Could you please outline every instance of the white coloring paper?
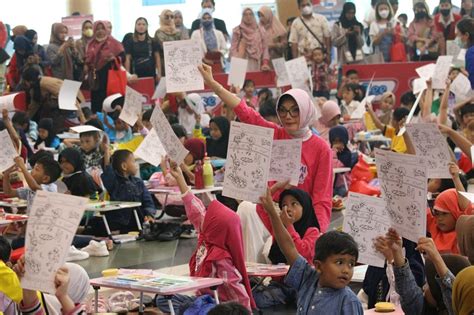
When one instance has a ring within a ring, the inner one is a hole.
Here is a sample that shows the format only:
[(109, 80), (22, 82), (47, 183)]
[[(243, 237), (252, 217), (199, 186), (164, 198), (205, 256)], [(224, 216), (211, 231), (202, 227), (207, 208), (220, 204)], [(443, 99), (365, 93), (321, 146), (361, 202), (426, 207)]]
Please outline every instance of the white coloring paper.
[(274, 131), (273, 129), (241, 123), (233, 121), (231, 123), (225, 175), (222, 195), (240, 200), (244, 200), (257, 203), (260, 197), (266, 193), (270, 165)]
[(415, 95), (424, 91), (427, 87), (426, 78), (422, 77), (420, 78), (418, 78), (413, 81), (413, 92)]
[(88, 198), (77, 197), (75, 196), (38, 190), (33, 201), (27, 225), (25, 244), (26, 248), (25, 257), (25, 274), (21, 281), (23, 289), (37, 290), (46, 293), (55, 294), (55, 286), (54, 281), (57, 270), (64, 265), (70, 247), (74, 236), (88, 202)]
[(448, 77), (450, 69), (452, 64), (453, 58), (453, 56), (440, 56), (438, 58), (434, 72), (437, 75), (433, 75), (432, 79), (433, 89), (439, 89), (444, 90), (446, 87), (446, 80)]
[(155, 107), (150, 120), (168, 156), (179, 165), (183, 162), (185, 158), (189, 151), (185, 149), (185, 148), (174, 132), (161, 108), (157, 105)]
[(430, 79), (432, 77), (436, 67), (436, 64), (432, 63), (423, 66), (416, 69), (415, 70), (419, 76), (421, 78), (425, 78), (425, 81)]
[(458, 102), (469, 99), (470, 98), (471, 88), (471, 84), (469, 80), (463, 73), (459, 73), (453, 82), (452, 82), (450, 87), (450, 91), (455, 94), (456, 98), (457, 103)]
[(283, 181), (290, 180), (290, 185), (297, 186), (299, 182), (301, 163), (302, 139), (292, 139), (290, 140), (273, 140), (273, 144), (271, 154), (270, 171), (268, 181)]
[[(410, 123), (413, 118), (414, 114), (419, 103), (420, 102), (423, 95), (423, 93), (420, 93), (417, 97), (417, 98), (409, 113), (405, 122), (405, 124), (406, 125)], [(406, 127), (405, 126), (403, 127), (401, 128), (398, 133), (397, 136), (401, 136), (405, 133), (406, 129)]]
[(309, 95), (312, 95), (312, 91), (309, 90), (309, 85), (311, 80), (307, 64), (305, 57), (299, 57), (286, 62), (286, 67), (288, 75), (292, 88), (297, 88), (305, 90)]
[(81, 133), (93, 131), (101, 132), (102, 130), (99, 129), (93, 126), (87, 125), (82, 125), (78, 126), (70, 127), (70, 131), (71, 130), (75, 132), (80, 134)]
[(396, 229), (401, 236), (414, 242), (418, 242), (418, 238), (426, 236), (427, 178), (427, 168), (424, 159), (414, 155), (402, 154), (384, 150), (376, 149), (375, 152), (376, 164), (378, 175), (381, 185), (382, 196), (386, 203), (386, 209), (392, 223), (392, 227)]
[(58, 100), (59, 108), (65, 110), (77, 111), (77, 105), (76, 107), (78, 93), (83, 82), (74, 81), (70, 80), (64, 80), (59, 92)]
[(160, 164), (163, 158), (167, 154), (154, 128), (152, 128), (136, 150), (134, 152), (135, 156), (142, 159), (148, 163), (156, 167)]
[(419, 123), (415, 124), (408, 124), (406, 127), (408, 134), (415, 149), (416, 155), (422, 158), (426, 159), (427, 173), (428, 178), (450, 178), (452, 177), (449, 172), (449, 163), (451, 160), (450, 149), (445, 138), (439, 130), (437, 125), (432, 123)]
[(128, 124), (133, 127), (141, 114), (143, 102), (143, 95), (130, 87), (128, 85), (126, 88), (126, 93), (123, 107), (120, 113), (119, 118)]
[(368, 103), (370, 104), (375, 99), (375, 95), (369, 95), (371, 96), (366, 96), (359, 104), (356, 109), (355, 109), (351, 115), (351, 119), (362, 119), (366, 111), (366, 104)]
[(373, 266), (383, 268), (385, 263), (385, 258), (382, 253), (378, 252), (373, 245), (373, 241), (379, 236), (384, 236), (391, 226), (391, 222), (390, 217), (386, 209), (386, 202), (381, 198), (350, 192), (346, 204), (346, 212), (344, 216), (343, 231), (351, 235), (357, 243), (359, 248), (359, 254), (358, 263), (367, 264)]
[(181, 92), (197, 90), (204, 90), (204, 84), (203, 79), (197, 67), (202, 64), (202, 58), (201, 45), (199, 41), (190, 39), (191, 40), (168, 41), (163, 43), (164, 56), (166, 75), (166, 89), (167, 93)]
[(0, 110), (6, 109), (9, 111), (15, 111), (14, 102), (15, 97), (19, 94), (17, 93), (13, 93), (11, 94), (0, 96)]
[(248, 61), (249, 60), (240, 58), (234, 57), (231, 58), (230, 70), (227, 83), (230, 86), (234, 86), (239, 88), (243, 88), (244, 80), (245, 82), (245, 78), (247, 71)]
[(275, 73), (277, 78), (276, 85), (278, 87), (288, 86), (291, 85), (290, 79), (289, 79), (285, 63), (286, 62), (284, 58), (275, 58), (277, 59), (272, 59), (272, 62)]
[(5, 130), (0, 131), (0, 172), (4, 171), (15, 164), (14, 159), (15, 157), (19, 155), (15, 148), (13, 144), (10, 136), (6, 128)]
[(153, 100), (160, 99), (164, 98), (166, 95), (166, 77), (161, 77), (161, 78), (158, 84), (152, 97)]
[(109, 96), (104, 100), (103, 105), (103, 110), (108, 113), (114, 112), (116, 108), (112, 108), (112, 103), (117, 99), (123, 96), (123, 95), (119, 93), (116, 93)]

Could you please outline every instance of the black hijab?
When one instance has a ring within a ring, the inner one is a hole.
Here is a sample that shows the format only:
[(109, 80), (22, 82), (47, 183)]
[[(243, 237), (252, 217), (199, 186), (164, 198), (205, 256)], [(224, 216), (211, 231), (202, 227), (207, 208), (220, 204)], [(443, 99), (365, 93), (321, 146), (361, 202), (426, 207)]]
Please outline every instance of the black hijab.
[(343, 163), (345, 167), (349, 167), (352, 168), (352, 154), (350, 150), (348, 149), (347, 144), (349, 141), (349, 137), (347, 129), (343, 126), (335, 126), (330, 129), (329, 134), (329, 140), (332, 147), (334, 141), (337, 139), (344, 143), (344, 148), (342, 152), (338, 152), (337, 155), (338, 160), (342, 162)]
[(207, 139), (207, 155), (210, 157), (217, 157), (225, 159), (227, 156), (228, 145), (230, 128), (230, 123), (227, 118), (222, 116), (218, 116), (210, 120), (210, 123), (215, 123), (221, 131), (222, 136), (217, 140), (210, 138)]
[[(343, 9), (339, 18), (339, 22), (341, 26), (345, 29), (347, 29), (351, 28), (355, 26), (359, 26), (362, 33), (363, 30), (363, 26), (357, 19), (355, 15), (353, 19), (349, 21), (346, 17), (347, 12), (352, 10), (356, 13), (356, 7), (354, 3), (350, 2), (346, 2), (343, 7)], [(358, 42), (356, 37), (361, 36), (354, 33), (350, 35), (348, 35), (348, 44), (349, 50), (355, 59), (357, 48)]]
[[(308, 193), (299, 189), (295, 188), (282, 191), (280, 196), (279, 203), (280, 209), (282, 208), (282, 204), (284, 197), (289, 195), (295, 197), (301, 205), (303, 209), (301, 219), (293, 224), (293, 226), (302, 239), (309, 228), (314, 227), (320, 229), (320, 226), (315, 214), (315, 212), (312, 204), (312, 200)], [(287, 263), (286, 259), (276, 242), (274, 242), (271, 247), (269, 255), (269, 258), (273, 264)]]
[(88, 197), (96, 192), (100, 190), (95, 183), (90, 175), (85, 171), (83, 158), (79, 150), (72, 148), (65, 148), (61, 153), (58, 158), (59, 163), (64, 160), (73, 165), (74, 169), (72, 174), (64, 175), (63, 180), (71, 194), (75, 196)]
[(38, 125), (38, 129), (44, 129), (48, 131), (48, 137), (45, 139), (41, 139), (38, 135), (38, 138), (35, 143), (34, 148), (37, 149), (39, 145), (40, 145), (43, 141), (46, 147), (50, 147), (56, 136), (53, 126), (53, 119), (49, 118), (43, 118), (39, 121)]

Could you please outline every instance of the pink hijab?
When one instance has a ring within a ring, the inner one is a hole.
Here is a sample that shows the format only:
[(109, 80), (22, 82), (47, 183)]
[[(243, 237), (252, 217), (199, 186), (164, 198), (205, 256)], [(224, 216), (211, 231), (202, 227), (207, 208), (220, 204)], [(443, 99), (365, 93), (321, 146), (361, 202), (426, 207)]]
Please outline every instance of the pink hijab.
[(275, 17), (270, 7), (266, 6), (262, 6), (258, 12), (262, 14), (268, 21), (264, 25), (260, 19), (260, 26), (264, 28), (266, 33), (266, 39), (268, 43), (272, 43), (274, 39), (280, 36), (286, 36), (287, 31), (278, 18)]
[(264, 53), (265, 30), (257, 24), (255, 16), (249, 24), (245, 24), (243, 16), (246, 11), (250, 10), (254, 14), (253, 10), (250, 8), (245, 8), (242, 13), (242, 19), (240, 25), (236, 28), (240, 29), (241, 37), (245, 42), (245, 49), (249, 58), (260, 60)]
[[(93, 28), (94, 32), (94, 37), (89, 43), (87, 47), (86, 54), (86, 58), (85, 62), (89, 67), (94, 68), (98, 70), (105, 66), (109, 61), (110, 56), (112, 55), (116, 57), (120, 55), (124, 50), (123, 45), (110, 35), (107, 26), (111, 23), (107, 21), (99, 21), (94, 22)], [(107, 35), (105, 39), (98, 41), (96, 37), (96, 32), (99, 25), (101, 25), (106, 29)]]
[[(295, 138), (305, 138), (309, 134), (311, 134), (310, 127), (315, 118), (316, 114), (316, 110), (309, 95), (304, 90), (300, 89), (290, 89), (279, 97), (276, 104), (277, 111), (278, 113), (278, 108), (281, 104), (282, 98), (289, 96), (295, 101), (299, 108), (299, 113), (300, 121), (299, 130), (290, 134)], [(280, 121), (281, 122), (280, 116), (278, 117)]]
[[(218, 260), (225, 258), (230, 258), (233, 264), (242, 276), (242, 281), (245, 287), (251, 303), (251, 307), (255, 309), (255, 305), (246, 269), (245, 263), (242, 232), (240, 219), (238, 215), (218, 201), (214, 199), (208, 206), (205, 215), (201, 233), (199, 235), (197, 248), (192, 257), (189, 263), (191, 276), (198, 276), (205, 277), (210, 275), (212, 271), (212, 262)], [(207, 250), (207, 254), (203, 261), (196, 271), (196, 252), (204, 242)]]
[(328, 101), (323, 104), (321, 111), (321, 117), (313, 123), (322, 138), (329, 142), (329, 133), (330, 127), (328, 126), (328, 122), (338, 115), (341, 115), (340, 107), (336, 102), (332, 101)]

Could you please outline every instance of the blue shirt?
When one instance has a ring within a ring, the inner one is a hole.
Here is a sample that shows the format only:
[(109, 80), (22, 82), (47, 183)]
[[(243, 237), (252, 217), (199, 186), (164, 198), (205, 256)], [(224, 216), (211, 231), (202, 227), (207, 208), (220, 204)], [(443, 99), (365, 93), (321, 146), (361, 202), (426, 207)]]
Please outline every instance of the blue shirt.
[(319, 278), (318, 272), (300, 255), (291, 267), (285, 279), (285, 283), (297, 291), (297, 314), (304, 314), (315, 315), (322, 314), (327, 315), (346, 314), (355, 315), (364, 313), (362, 306), (356, 295), (352, 291), (348, 286), (342, 289), (324, 288), (318, 286)]
[(474, 46), (471, 46), (467, 51), (465, 56), (466, 70), (469, 74), (469, 79), (471, 84), (471, 88), (474, 89)]
[[(104, 128), (104, 132), (106, 133), (109, 138), (110, 142), (115, 142), (116, 133), (114, 129), (112, 129), (108, 128), (104, 121), (105, 116), (104, 115), (102, 112), (97, 112), (96, 114), (98, 119), (102, 122)], [(112, 118), (110, 116), (106, 115), (109, 125), (114, 126), (114, 122)]]

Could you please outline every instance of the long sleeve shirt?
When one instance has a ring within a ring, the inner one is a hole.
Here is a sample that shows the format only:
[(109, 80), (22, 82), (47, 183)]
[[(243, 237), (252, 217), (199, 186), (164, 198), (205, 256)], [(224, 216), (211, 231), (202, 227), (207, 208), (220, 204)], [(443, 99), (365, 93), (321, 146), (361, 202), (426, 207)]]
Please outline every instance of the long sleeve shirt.
[[(333, 175), (332, 166), (332, 152), (327, 143), (320, 137), (313, 135), (308, 140), (304, 141), (302, 147), (300, 176), (297, 188), (307, 192), (311, 196), (315, 213), (321, 228), (322, 234), (326, 231), (330, 223), (331, 216), (332, 198), (333, 189), (332, 182)], [(293, 139), (281, 126), (265, 120), (261, 115), (246, 105), (245, 100), (243, 100), (234, 110), (240, 121), (246, 123), (274, 129), (274, 139)]]
[[(423, 314), (425, 300), (422, 289), (418, 286), (412, 273), (409, 264), (405, 263), (402, 267), (398, 267), (394, 266), (394, 270), (396, 291), (400, 296), (400, 300), (403, 311), (407, 314)], [(454, 282), (455, 276), (450, 271), (442, 278), (436, 277), (435, 279), (440, 287), (443, 298), (443, 301), (449, 314), (454, 315), (452, 308), (452, 283)]]
[[(219, 296), (222, 301), (236, 301), (250, 309), (250, 300), (242, 280), (243, 280), (242, 276), (232, 262), (231, 258), (224, 258), (217, 261), (213, 261), (212, 273), (208, 277), (224, 279), (224, 283), (217, 288)], [(189, 190), (182, 197), (186, 212), (188, 218), (198, 233), (201, 233), (206, 212), (206, 208), (200, 199), (198, 198)], [(200, 293), (204, 294), (212, 294), (210, 289), (200, 290)], [(197, 252), (204, 253), (205, 249), (199, 248)], [(195, 259), (203, 259), (206, 257), (198, 257), (198, 253)]]
[(469, 80), (471, 84), (471, 88), (474, 89), (474, 45), (467, 50), (465, 58), (466, 62), (466, 69), (469, 74)]
[[(287, 230), (292, 238), (297, 250), (299, 254), (305, 258), (307, 262), (312, 263), (314, 257), (315, 245), (316, 240), (319, 238), (320, 234), (319, 230), (316, 228), (308, 228), (302, 238), (295, 229), (293, 225), (287, 226)], [(270, 234), (274, 235), (270, 219), (268, 215), (259, 203), (257, 206), (257, 212), (260, 218)]]

